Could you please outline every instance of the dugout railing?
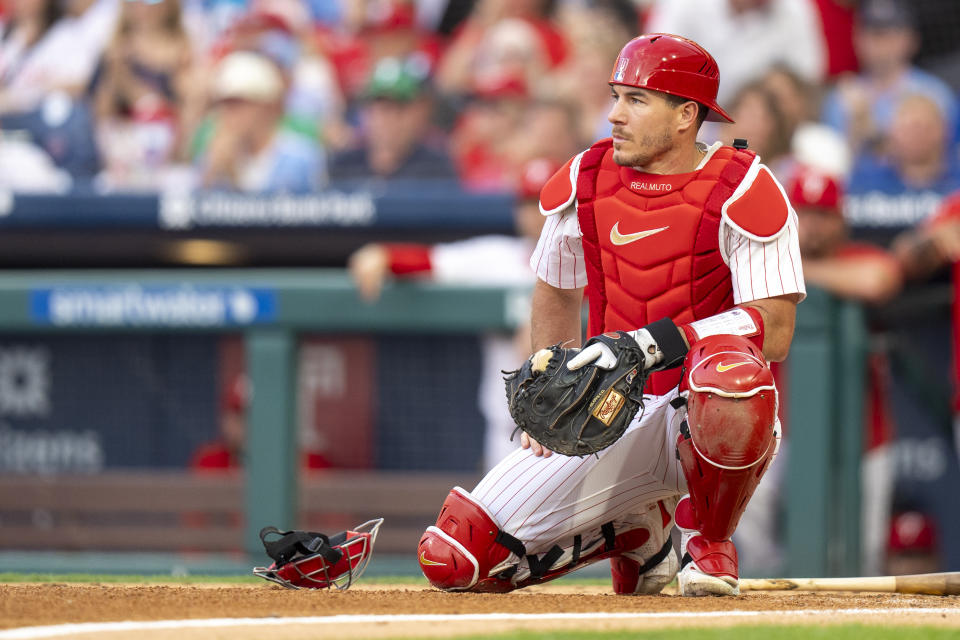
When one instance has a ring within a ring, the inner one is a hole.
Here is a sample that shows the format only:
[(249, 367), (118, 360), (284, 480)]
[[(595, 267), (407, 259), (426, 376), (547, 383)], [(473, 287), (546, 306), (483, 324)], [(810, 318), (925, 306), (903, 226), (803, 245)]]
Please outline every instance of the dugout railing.
[[(390, 285), (376, 304), (362, 302), (344, 271), (333, 269), (110, 271), (28, 271), (7, 273), (0, 282), (0, 331), (15, 333), (241, 331), (244, 337), (247, 368), (255, 392), (248, 411), (250, 451), (244, 481), (229, 486), (213, 483), (209, 489), (242, 511), (242, 546), (253, 558), (263, 556), (258, 531), (264, 524), (295, 527), (303, 500), (334, 511), (349, 498), (374, 512), (397, 504), (395, 518), (411, 531), (429, 523), (452, 479), (446, 473), (419, 479), (417, 495), (392, 502), (387, 490), (404, 484), (388, 474), (354, 475), (347, 484), (299, 483), (296, 461), (295, 368), (297, 339), (301, 333), (469, 333), (512, 328), (525, 317), (527, 290), (495, 288), (466, 288), (421, 282), (407, 282)], [(866, 338), (860, 308), (814, 290), (800, 307), (796, 333), (787, 366), (790, 392), (787, 405), (790, 451), (785, 493), (787, 573), (812, 576), (857, 575), (860, 564), (860, 454)], [(0, 476), (0, 507), (29, 502), (30, 490), (47, 500), (51, 509), (65, 504), (50, 490), (42, 494), (43, 480)], [(145, 304), (144, 292), (172, 301), (167, 307)], [(414, 534), (404, 531), (395, 542), (401, 549)], [(174, 479), (168, 479), (172, 492), (188, 492)], [(192, 310), (199, 295), (203, 314)], [(135, 492), (126, 492), (127, 500), (136, 500)], [(30, 536), (29, 528), (17, 535)]]

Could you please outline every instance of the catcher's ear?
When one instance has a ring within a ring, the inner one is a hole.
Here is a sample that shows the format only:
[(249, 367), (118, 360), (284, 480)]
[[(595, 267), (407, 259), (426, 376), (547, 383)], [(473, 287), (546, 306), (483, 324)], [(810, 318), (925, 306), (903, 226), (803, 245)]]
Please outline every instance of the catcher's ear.
[(553, 355), (553, 351), (548, 348), (544, 348), (533, 354), (530, 358), (531, 368), (534, 372), (541, 373), (545, 371)]

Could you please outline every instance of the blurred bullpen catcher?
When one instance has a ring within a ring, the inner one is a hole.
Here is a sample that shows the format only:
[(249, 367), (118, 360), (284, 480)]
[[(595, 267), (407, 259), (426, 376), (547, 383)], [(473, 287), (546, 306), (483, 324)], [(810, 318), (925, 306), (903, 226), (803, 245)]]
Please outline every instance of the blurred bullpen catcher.
[[(571, 159), (543, 188), (539, 206), (547, 219), (530, 264), (538, 276), (533, 299), (533, 349), (562, 345), (539, 353), (508, 379), (511, 409), (522, 430), (521, 449), (508, 456), (470, 492), (456, 486), (446, 498), (437, 521), (421, 538), (418, 551), (421, 570), (440, 589), (503, 592), (556, 578), (585, 565), (610, 558), (616, 593), (657, 593), (678, 574), (683, 596), (739, 594), (737, 553), (730, 538), (749, 498), (775, 455), (779, 436), (776, 389), (766, 361), (784, 359), (792, 338), (796, 304), (805, 296), (794, 211), (771, 172), (744, 146), (702, 145), (695, 140), (703, 118), (731, 120), (716, 103), (718, 68), (710, 54), (691, 40), (665, 34), (648, 34), (630, 41), (621, 51), (611, 75), (613, 135)], [(580, 352), (560, 347), (579, 344), (581, 303), (585, 289), (589, 302), (588, 344)], [(668, 534), (675, 523), (681, 531), (681, 560), (674, 554)]]

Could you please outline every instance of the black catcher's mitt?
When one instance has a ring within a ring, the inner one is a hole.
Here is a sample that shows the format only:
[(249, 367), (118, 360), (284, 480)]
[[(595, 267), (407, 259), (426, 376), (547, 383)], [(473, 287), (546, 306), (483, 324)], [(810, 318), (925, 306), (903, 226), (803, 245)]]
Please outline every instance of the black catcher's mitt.
[(518, 427), (546, 448), (564, 455), (581, 456), (597, 452), (609, 446), (620, 438), (642, 404), (642, 390), (648, 374), (643, 370), (644, 354), (635, 340), (622, 331), (592, 337), (584, 346), (597, 342), (605, 343), (618, 358), (613, 369), (603, 369), (591, 364), (570, 371), (566, 363), (578, 353), (580, 349), (566, 349), (556, 345), (541, 350), (531, 356), (518, 371), (506, 372), (505, 382), (510, 413)]

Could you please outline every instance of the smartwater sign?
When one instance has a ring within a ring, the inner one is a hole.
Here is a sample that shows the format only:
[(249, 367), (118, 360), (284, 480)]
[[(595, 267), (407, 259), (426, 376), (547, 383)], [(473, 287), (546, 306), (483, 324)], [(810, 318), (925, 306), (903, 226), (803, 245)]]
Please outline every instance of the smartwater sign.
[(241, 326), (273, 322), (276, 317), (276, 293), (273, 289), (244, 287), (212, 286), (164, 285), (142, 286), (136, 285), (116, 286), (69, 286), (35, 289), (31, 291), (31, 319), (38, 324), (59, 326), (120, 327), (126, 326), (195, 327)]

